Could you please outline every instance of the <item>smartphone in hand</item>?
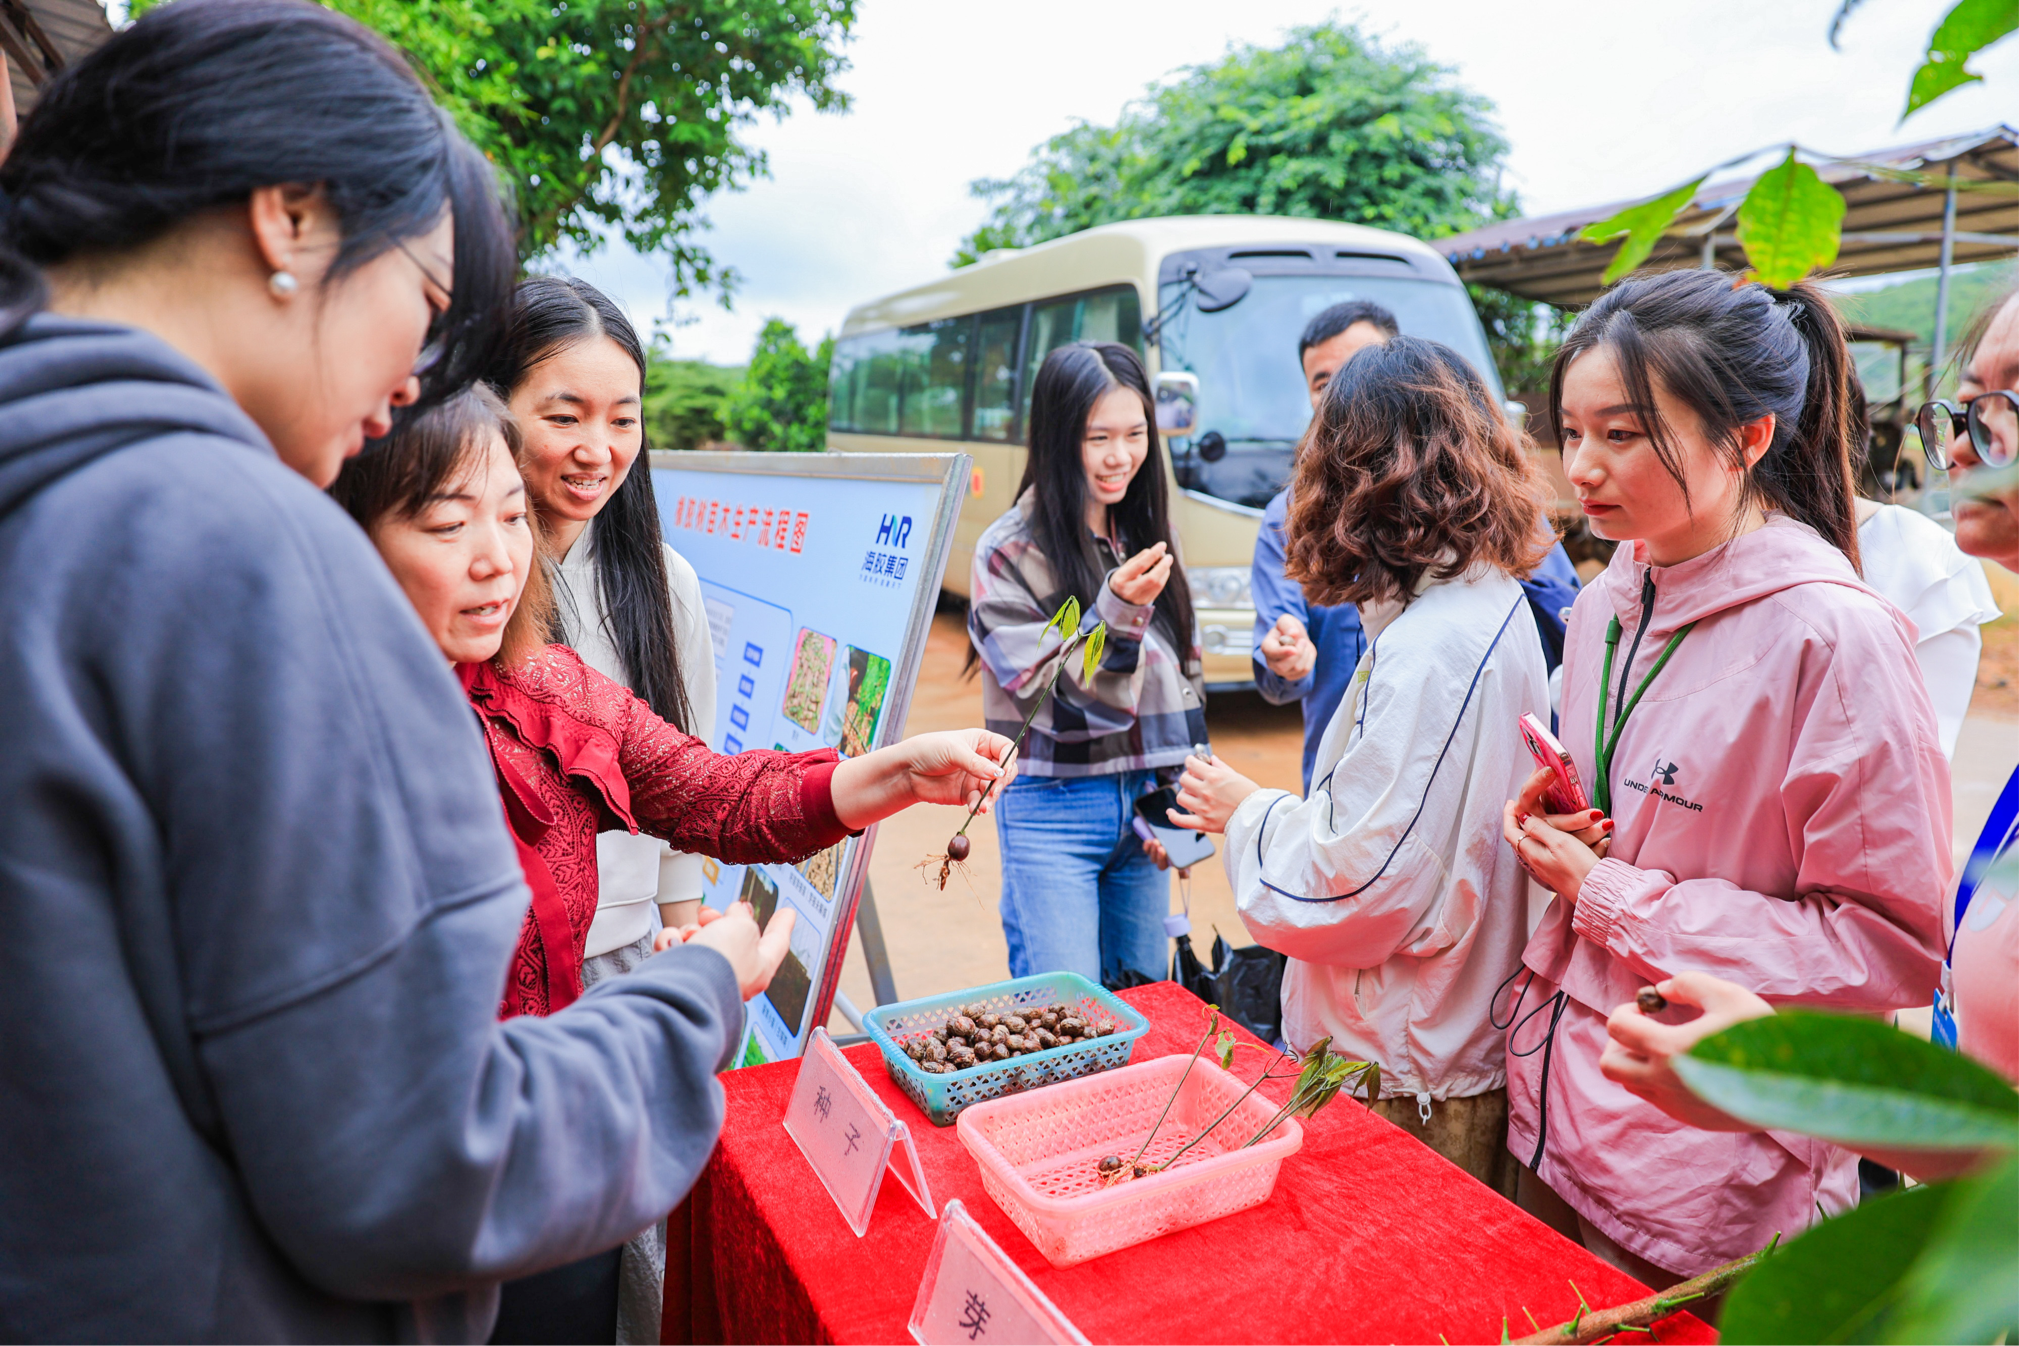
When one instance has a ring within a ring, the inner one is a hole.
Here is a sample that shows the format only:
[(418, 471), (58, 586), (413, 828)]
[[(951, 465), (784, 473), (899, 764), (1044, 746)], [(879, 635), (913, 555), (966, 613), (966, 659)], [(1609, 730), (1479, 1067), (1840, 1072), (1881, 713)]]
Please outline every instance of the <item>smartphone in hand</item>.
[(1546, 725), (1531, 712), (1520, 716), (1519, 731), (1538, 768), (1551, 772), (1553, 782), (1545, 797), (1549, 809), (1558, 815), (1590, 809), (1590, 804), (1570, 754)]
[(1188, 869), (1212, 856), (1216, 850), (1204, 834), (1172, 825), (1167, 812), (1178, 807), (1175, 789), (1163, 787), (1139, 798), (1135, 803), (1138, 825), (1135, 829), (1140, 837), (1146, 827), (1152, 837), (1163, 845), (1173, 868)]

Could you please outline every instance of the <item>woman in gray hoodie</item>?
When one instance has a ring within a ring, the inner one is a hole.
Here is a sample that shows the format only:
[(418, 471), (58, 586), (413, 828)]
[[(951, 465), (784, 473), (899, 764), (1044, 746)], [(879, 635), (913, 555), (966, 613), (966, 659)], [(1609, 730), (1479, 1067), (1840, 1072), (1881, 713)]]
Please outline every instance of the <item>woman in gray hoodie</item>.
[(713, 1074), (735, 1044), (744, 990), (765, 980), (784, 948), (734, 913), (551, 1018), (494, 1019), (527, 897), (477, 726), (446, 663), (357, 526), (318, 489), (407, 403), (428, 403), (471, 383), (515, 260), (492, 174), (389, 47), (346, 18), (299, 0), (182, 0), (153, 10), (47, 85), (0, 172), (0, 729), (0, 1263), (0, 1339), (113, 1340), (485, 1339), (501, 1282), (613, 1247), (676, 1205), (711, 1148), (724, 1105)]

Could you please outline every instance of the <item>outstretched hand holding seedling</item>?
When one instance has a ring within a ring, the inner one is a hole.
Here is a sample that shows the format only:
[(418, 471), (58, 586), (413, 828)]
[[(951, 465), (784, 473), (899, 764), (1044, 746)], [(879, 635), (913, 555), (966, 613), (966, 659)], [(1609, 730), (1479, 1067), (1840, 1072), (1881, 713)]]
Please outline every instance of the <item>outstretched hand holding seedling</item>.
[[(1082, 657), (1083, 680), (1091, 681), (1100, 663), (1105, 644), (1106, 623), (1098, 622), (1085, 631), (1080, 631), (1081, 609), (1077, 598), (1069, 595), (1039, 636), (1041, 641), (1056, 629), (1061, 639), (1060, 645), (1042, 658), (1034, 669), (1043, 667), (1044, 658), (1055, 661), (1049, 681), (1026, 715), (1003, 763), (1006, 769), (1015, 758), (1036, 716), (1049, 700), (1073, 650), (1079, 649)], [(937, 886), (943, 891), (955, 866), (963, 864), (972, 851), (967, 831), (996, 788), (993, 782), (983, 789), (942, 855), (929, 857), (918, 867), (922, 868), (938, 860)]]

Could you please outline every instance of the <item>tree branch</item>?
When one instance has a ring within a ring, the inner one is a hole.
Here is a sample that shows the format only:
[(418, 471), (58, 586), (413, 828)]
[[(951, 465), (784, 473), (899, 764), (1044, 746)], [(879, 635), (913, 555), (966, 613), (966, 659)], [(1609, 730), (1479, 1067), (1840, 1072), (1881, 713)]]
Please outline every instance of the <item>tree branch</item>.
[[(656, 20), (640, 19), (637, 24), (633, 50), (618, 81), (615, 111), (592, 141), (591, 162), (600, 163), (600, 155), (615, 138), (627, 116), (632, 82), (648, 56), (656, 46), (656, 37), (670, 27), (676, 15), (672, 9)], [(587, 190), (587, 186), (554, 203), (543, 213), (540, 222), (558, 233), (562, 221), (570, 214)], [(598, 171), (591, 174), (590, 182), (601, 176)]]
[(1735, 1260), (1655, 1295), (1604, 1311), (1581, 1313), (1571, 1320), (1515, 1341), (1514, 1346), (1586, 1346), (1627, 1330), (1643, 1330), (1689, 1304), (1725, 1292), (1775, 1249), (1772, 1243), (1766, 1249)]

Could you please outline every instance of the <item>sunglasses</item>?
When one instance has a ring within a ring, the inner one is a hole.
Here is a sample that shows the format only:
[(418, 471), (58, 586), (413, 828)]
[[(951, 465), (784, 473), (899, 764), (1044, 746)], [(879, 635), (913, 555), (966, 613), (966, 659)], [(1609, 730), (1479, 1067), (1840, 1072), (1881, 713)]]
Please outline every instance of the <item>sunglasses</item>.
[(1916, 413), (1916, 423), (1928, 463), (1937, 470), (1948, 471), (1955, 465), (1950, 449), (1958, 434), (1967, 433), (1975, 456), (1986, 467), (2006, 467), (2019, 458), (2019, 394), (2002, 390), (1979, 394), (1965, 409), (1948, 400), (1937, 400), (1923, 404)]

